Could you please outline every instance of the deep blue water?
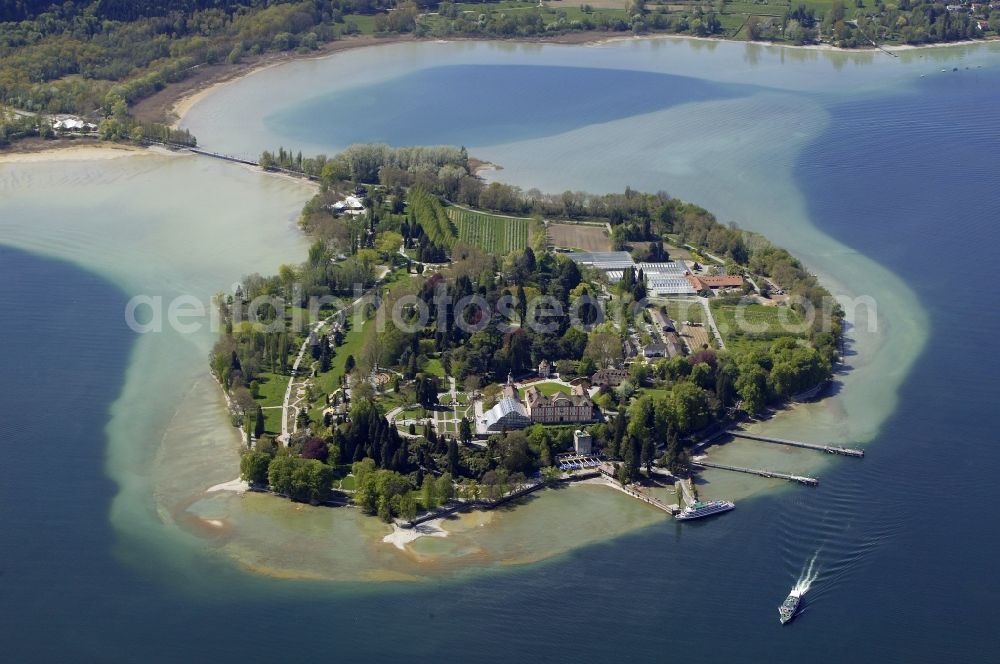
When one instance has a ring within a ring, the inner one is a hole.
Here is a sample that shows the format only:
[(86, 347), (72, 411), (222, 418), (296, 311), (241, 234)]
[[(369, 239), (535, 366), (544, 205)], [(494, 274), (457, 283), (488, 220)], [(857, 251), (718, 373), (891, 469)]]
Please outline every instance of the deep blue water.
[[(582, 127), (664, 109), (683, 103), (732, 98), (749, 87), (716, 83), (689, 77), (648, 72), (608, 69), (543, 66), (504, 66), (457, 65), (428, 68), (382, 83), (319, 96), (264, 118), (266, 127), (297, 142), (322, 145), (345, 145), (349, 143), (387, 143), (393, 145), (447, 145), (483, 146), (552, 135)], [(466, 90), (470, 93), (456, 96), (453, 90)], [(572, 107), (571, 114), (557, 111)]]
[[(104, 282), (62, 264), (0, 248), (0, 393), (4, 474), (0, 496), (0, 632), (7, 661), (235, 661), (333, 659), (340, 661), (527, 661), (872, 662), (999, 661), (993, 620), (1000, 587), (992, 565), (1000, 540), (995, 508), (1000, 470), (995, 339), (1000, 323), (996, 291), (990, 287), (1000, 230), (1000, 75), (931, 78), (910, 92), (895, 97), (835, 105), (829, 130), (805, 152), (796, 175), (818, 226), (897, 272), (920, 294), (932, 322), (931, 340), (902, 388), (901, 403), (861, 463), (843, 459), (824, 473), (822, 489), (747, 501), (720, 526), (667, 522), (618, 540), (580, 550), (552, 563), (467, 580), (362, 594), (291, 582), (269, 582), (219, 570), (207, 599), (191, 598), (152, 573), (138, 573), (118, 562), (106, 512), (115, 487), (102, 475), (107, 408), (119, 391), (131, 338), (120, 323), (124, 296)], [(793, 626), (779, 628), (774, 611), (804, 562), (817, 551), (822, 574)]]

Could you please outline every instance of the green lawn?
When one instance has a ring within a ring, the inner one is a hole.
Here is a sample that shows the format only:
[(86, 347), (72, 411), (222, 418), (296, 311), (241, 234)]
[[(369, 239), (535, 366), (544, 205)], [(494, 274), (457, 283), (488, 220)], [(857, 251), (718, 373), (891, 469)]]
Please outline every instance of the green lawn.
[(430, 358), (424, 366), (423, 371), (428, 374), (442, 378), (445, 378), (446, 374), (441, 362), (439, 358)]
[(457, 228), (460, 240), (480, 247), (485, 251), (495, 255), (504, 255), (513, 250), (522, 250), (529, 245), (532, 219), (526, 218), (508, 218), (451, 206), (447, 208), (447, 214)]
[(667, 396), (669, 392), (669, 389), (643, 387), (638, 390), (638, 395), (647, 395), (655, 399), (661, 399)]
[(272, 407), (283, 405), (285, 393), (291, 376), (269, 373), (264, 373), (259, 375), (257, 380), (260, 384), (258, 400), (264, 409), (265, 423), (265, 429), (267, 433), (276, 435), (281, 433), (281, 408)]
[(408, 405), (413, 403), (415, 399), (415, 393), (412, 387), (401, 387), (399, 393), (395, 392), (389, 387), (384, 392), (379, 395), (379, 401), (383, 408), (387, 412), (397, 407)]
[(257, 401), (264, 407), (265, 431), (272, 434), (279, 434), (281, 430), (281, 408), (273, 408), (283, 404), (285, 394), (290, 377), (283, 375), (268, 373), (263, 373), (258, 376), (257, 380), (260, 385)]
[(256, 379), (259, 384), (258, 400), (262, 406), (278, 406), (282, 405), (290, 376), (270, 373), (260, 373)]
[(352, 24), (357, 27), (361, 34), (373, 34), (375, 31), (374, 27), (375, 23), (374, 15), (352, 14), (346, 14), (344, 17), (344, 22), (340, 30), (345, 31), (347, 25)]
[[(534, 385), (544, 396), (551, 396), (555, 394), (571, 394), (571, 390), (569, 387), (555, 383), (542, 383)], [(527, 388), (523, 388), (518, 391), (523, 400)]]
[[(696, 299), (679, 300), (679, 299), (667, 300), (666, 304), (668, 317), (678, 324), (688, 321), (695, 323), (705, 323), (705, 315), (703, 307), (700, 301)], [(660, 304), (658, 302), (655, 306), (659, 308)]]

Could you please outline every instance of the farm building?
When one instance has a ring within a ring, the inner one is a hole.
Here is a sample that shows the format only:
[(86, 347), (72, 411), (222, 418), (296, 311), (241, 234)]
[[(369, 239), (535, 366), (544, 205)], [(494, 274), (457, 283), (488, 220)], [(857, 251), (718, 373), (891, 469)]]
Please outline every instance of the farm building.
[(680, 261), (666, 262), (649, 262), (635, 263), (627, 252), (587, 252), (567, 255), (579, 264), (592, 266), (605, 272), (609, 282), (613, 284), (622, 280), (626, 269), (632, 268), (637, 271), (641, 270), (651, 295), (664, 296), (695, 295), (696, 291), (685, 277), (689, 273), (686, 264)]
[(579, 264), (592, 266), (605, 271), (612, 270), (624, 270), (630, 267), (636, 267), (631, 255), (627, 252), (621, 251), (616, 252), (578, 252), (566, 254), (570, 259)]
[(689, 271), (685, 263), (678, 261), (670, 262), (643, 262), (637, 264), (637, 268), (642, 270), (647, 276), (652, 275), (667, 277), (672, 277), (683, 278)]
[(701, 276), (687, 275), (686, 279), (694, 289), (700, 292), (705, 290), (716, 289), (741, 288), (744, 284), (744, 279), (741, 275), (729, 276), (725, 275), (709, 276)]
[(642, 352), (644, 357), (648, 359), (659, 357), (667, 357), (668, 351), (666, 344), (660, 343), (650, 343), (643, 347)]
[(666, 332), (664, 335), (665, 343), (667, 350), (667, 357), (672, 357), (682, 356), (686, 354), (684, 343), (676, 332)]
[(662, 276), (655, 274), (646, 274), (646, 284), (650, 295), (663, 297), (668, 296), (693, 295), (696, 294), (696, 290), (688, 280), (683, 277)]
[(651, 309), (650, 312), (655, 325), (663, 332), (675, 332), (675, 327), (672, 321), (659, 309)]

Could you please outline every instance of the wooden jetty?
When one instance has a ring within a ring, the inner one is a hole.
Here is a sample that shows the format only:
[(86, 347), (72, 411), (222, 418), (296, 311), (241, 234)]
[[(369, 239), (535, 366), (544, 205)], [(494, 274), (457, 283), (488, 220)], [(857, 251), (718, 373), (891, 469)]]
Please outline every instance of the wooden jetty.
[(818, 486), (819, 480), (815, 478), (766, 470), (741, 467), (715, 463), (703, 460), (694, 460), (691, 464), (697, 466), (750, 474), (768, 478), (782, 479), (797, 482), (804, 485), (811, 486)]
[(736, 437), (771, 443), (823, 451), (829, 453), (858, 458), (864, 457), (864, 451), (860, 449), (855, 449), (829, 445), (809, 443), (787, 439), (753, 434), (737, 430), (732, 430), (729, 432), (732, 436)]

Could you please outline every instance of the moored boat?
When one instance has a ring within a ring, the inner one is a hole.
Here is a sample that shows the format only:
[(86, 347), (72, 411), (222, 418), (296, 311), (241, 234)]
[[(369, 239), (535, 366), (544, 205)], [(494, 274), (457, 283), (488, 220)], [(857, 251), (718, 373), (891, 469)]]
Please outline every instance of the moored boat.
[(715, 501), (705, 502), (697, 501), (686, 507), (674, 517), (679, 520), (690, 520), (714, 515), (734, 509), (735, 503), (728, 501)]

